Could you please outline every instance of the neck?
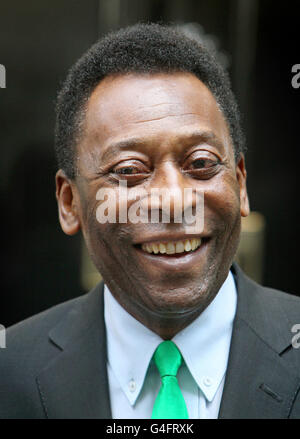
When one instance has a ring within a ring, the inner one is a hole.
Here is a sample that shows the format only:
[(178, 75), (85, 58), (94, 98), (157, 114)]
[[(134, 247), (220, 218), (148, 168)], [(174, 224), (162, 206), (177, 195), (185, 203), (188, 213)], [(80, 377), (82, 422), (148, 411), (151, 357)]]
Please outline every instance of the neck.
[(172, 339), (175, 335), (184, 329), (194, 321), (203, 311), (208, 305), (207, 303), (202, 307), (195, 310), (184, 313), (176, 313), (172, 312), (158, 313), (147, 310), (143, 308), (137, 307), (129, 307), (125, 304), (116, 299), (121, 306), (133, 317), (153, 332), (160, 336), (164, 340), (168, 340)]
[(208, 295), (197, 307), (184, 312), (182, 311), (183, 307), (178, 311), (170, 310), (163, 311), (161, 310), (152, 310), (145, 306), (138, 303), (138, 301), (124, 300), (127, 297), (122, 290), (118, 295), (119, 289), (115, 282), (110, 280), (107, 284), (111, 293), (120, 306), (139, 322), (165, 340), (169, 340), (192, 323), (207, 307), (211, 302), (215, 296), (215, 294)]

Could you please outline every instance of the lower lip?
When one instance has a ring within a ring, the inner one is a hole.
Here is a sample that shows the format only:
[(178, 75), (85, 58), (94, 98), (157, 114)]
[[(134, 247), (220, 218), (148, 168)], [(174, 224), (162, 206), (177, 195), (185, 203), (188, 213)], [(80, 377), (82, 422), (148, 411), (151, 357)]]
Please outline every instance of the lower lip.
[(143, 250), (139, 247), (136, 248), (140, 256), (142, 256), (154, 266), (166, 270), (180, 271), (187, 270), (191, 268), (199, 262), (200, 262), (204, 255), (208, 242), (207, 240), (203, 240), (200, 246), (196, 250), (188, 252), (182, 253), (176, 253), (171, 255), (163, 254), (156, 254), (148, 253)]

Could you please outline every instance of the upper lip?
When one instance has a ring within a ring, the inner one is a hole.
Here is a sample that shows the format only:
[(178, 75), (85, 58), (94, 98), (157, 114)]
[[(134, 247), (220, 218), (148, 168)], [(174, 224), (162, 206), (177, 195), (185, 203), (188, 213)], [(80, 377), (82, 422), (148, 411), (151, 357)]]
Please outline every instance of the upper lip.
[(134, 241), (133, 244), (135, 245), (139, 245), (149, 243), (161, 242), (159, 243), (168, 242), (179, 241), (183, 241), (187, 239), (201, 239), (206, 238), (208, 237), (203, 235), (189, 234), (180, 233), (182, 234), (171, 233), (173, 234), (167, 233), (162, 233), (146, 237), (143, 237), (143, 239)]

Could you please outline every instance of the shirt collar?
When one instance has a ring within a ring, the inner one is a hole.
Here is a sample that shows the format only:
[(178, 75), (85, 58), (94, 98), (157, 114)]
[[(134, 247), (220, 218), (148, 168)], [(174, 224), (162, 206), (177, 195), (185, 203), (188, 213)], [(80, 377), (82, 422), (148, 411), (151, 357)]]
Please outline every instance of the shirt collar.
[[(128, 313), (115, 299), (105, 284), (104, 291), (104, 312), (107, 337), (107, 346), (108, 362), (123, 391), (127, 397), (131, 405), (134, 404), (142, 388), (147, 370), (151, 359), (156, 348), (163, 340), (156, 334), (143, 325)], [(134, 380), (135, 386), (134, 391), (131, 385)]]
[(188, 326), (176, 335), (173, 340), (180, 350), (188, 368), (196, 382), (208, 401), (212, 401), (226, 372), (229, 353), (233, 323), (236, 311), (237, 297), (235, 284), (232, 273), (230, 271), (228, 276), (214, 299), (206, 309)]
[[(212, 401), (225, 374), (227, 366), (233, 322), (236, 310), (237, 295), (233, 276), (230, 271), (228, 276), (214, 299), (206, 309), (192, 323), (173, 338), (173, 342), (177, 345), (191, 374), (208, 401)], [(129, 314), (114, 298), (105, 284), (104, 291), (104, 298), (105, 320), (107, 335), (108, 362), (114, 374), (131, 405), (136, 401), (142, 388), (150, 361), (157, 347), (164, 340), (142, 324)]]

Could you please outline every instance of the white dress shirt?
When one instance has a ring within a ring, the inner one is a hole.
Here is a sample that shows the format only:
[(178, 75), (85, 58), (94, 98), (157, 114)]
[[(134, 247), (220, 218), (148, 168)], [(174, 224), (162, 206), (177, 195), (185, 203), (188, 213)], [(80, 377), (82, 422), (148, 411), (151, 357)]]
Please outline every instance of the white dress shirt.
[[(175, 335), (172, 340), (180, 350), (184, 361), (177, 374), (178, 382), (187, 406), (190, 419), (214, 419), (218, 417), (229, 353), (233, 322), (236, 310), (237, 296), (233, 275), (230, 271), (228, 276), (215, 298), (199, 317), (193, 321), (190, 325)], [(154, 352), (163, 339), (135, 319), (118, 304), (105, 284), (104, 293), (105, 321), (107, 334), (108, 370), (108, 377), (111, 406), (113, 419), (150, 419), (155, 400), (159, 390), (161, 382), (158, 371), (152, 359)]]

